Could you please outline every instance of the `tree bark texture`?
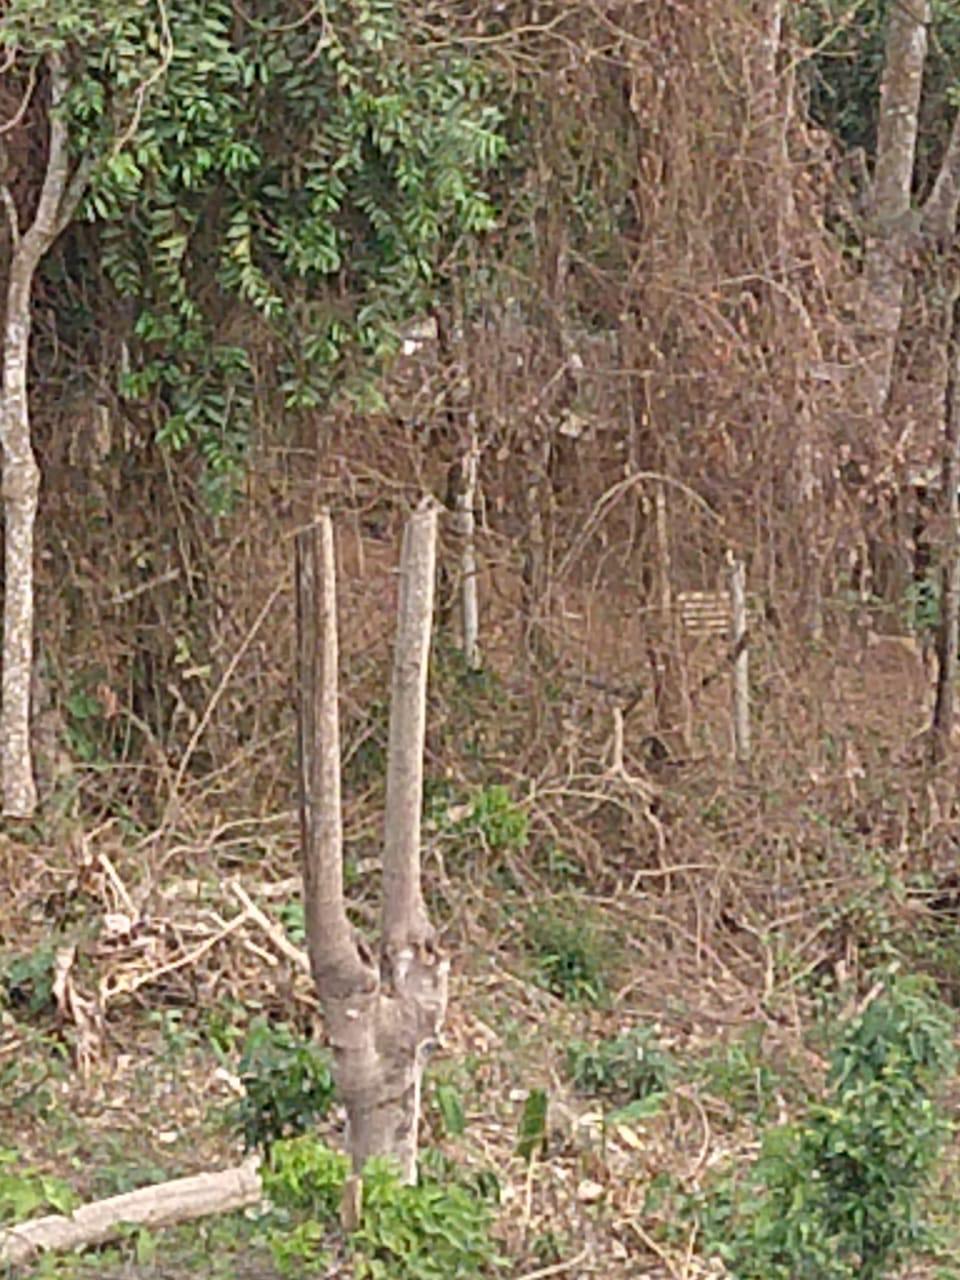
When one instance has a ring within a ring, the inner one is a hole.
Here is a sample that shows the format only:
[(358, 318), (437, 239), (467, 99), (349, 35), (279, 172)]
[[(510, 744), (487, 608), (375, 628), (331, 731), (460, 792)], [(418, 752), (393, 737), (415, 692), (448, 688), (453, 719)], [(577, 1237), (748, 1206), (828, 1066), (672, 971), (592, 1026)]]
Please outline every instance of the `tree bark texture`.
[(884, 413), (889, 396), (908, 269), (906, 256), (913, 230), (911, 196), (917, 141), (922, 81), (927, 52), (927, 27), (930, 20), (930, 0), (901, 0), (890, 6), (881, 92), (872, 209), (864, 265), (865, 362), (863, 391), (868, 410), (878, 421)]
[(40, 261), (73, 214), (87, 178), (83, 165), (70, 178), (67, 127), (59, 111), (68, 83), (57, 54), (48, 54), (51, 84), (48, 159), (40, 196), (32, 223), (22, 235), (13, 198), (8, 188), (1, 190), (11, 231), (12, 249), (6, 298), (2, 395), (0, 399), (0, 443), (3, 452), (4, 562), (5, 569), (2, 696), (0, 731), (2, 739), (3, 813), (13, 817), (30, 817), (37, 806), (30, 733), (30, 695), (32, 680), (34, 628), (34, 536), (40, 475), (32, 445), (28, 395), (28, 363), (32, 316), (31, 299), (34, 276)]
[(931, 751), (935, 763), (945, 760), (950, 750), (955, 714), (955, 690), (960, 640), (960, 497), (957, 490), (960, 485), (960, 291), (953, 299), (950, 331), (948, 376), (945, 409), (943, 480), (941, 497), (946, 533), (943, 550), (938, 648), (939, 667), (931, 736)]
[(437, 526), (437, 506), (429, 501), (413, 515), (405, 532), (400, 574), (400, 603), (393, 678), (386, 804), (381, 956), (378, 963), (347, 921), (343, 897), (333, 529), (328, 514), (298, 536), (297, 555), (300, 703), (301, 800), (305, 910), (312, 967), (334, 1057), (334, 1074), (348, 1117), (347, 1145), (357, 1175), (372, 1155), (392, 1156), (407, 1181), (415, 1180), (421, 1085), (426, 1060), (440, 1033), (446, 1009), (449, 962), (438, 949), (423, 901), (420, 873), (420, 835), (427, 670), (434, 598)]

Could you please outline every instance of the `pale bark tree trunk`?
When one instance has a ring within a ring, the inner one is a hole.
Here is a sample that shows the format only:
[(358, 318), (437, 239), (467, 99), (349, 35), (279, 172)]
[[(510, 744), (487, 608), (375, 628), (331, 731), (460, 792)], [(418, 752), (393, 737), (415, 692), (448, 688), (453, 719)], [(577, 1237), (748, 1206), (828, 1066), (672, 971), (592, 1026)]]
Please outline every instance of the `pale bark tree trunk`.
[(462, 541), (462, 581), (461, 585), (462, 641), (465, 663), (470, 670), (478, 670), (481, 664), (479, 641), (479, 599), (478, 595), (475, 516), (477, 496), (479, 451), (475, 424), (469, 447), (463, 458), (463, 484), (457, 499), (457, 516), (458, 528)]
[(889, 397), (908, 269), (906, 252), (915, 229), (911, 200), (923, 74), (927, 51), (927, 27), (930, 20), (930, 0), (901, 0), (890, 6), (881, 93), (871, 214), (866, 246), (863, 277), (864, 288), (863, 311), (865, 326), (863, 392), (867, 407), (878, 423), (883, 416)]
[(3, 813), (13, 817), (31, 817), (37, 804), (32, 759), (30, 729), (30, 693), (32, 681), (34, 629), (34, 536), (40, 475), (32, 447), (27, 378), (31, 323), (31, 298), (34, 275), (43, 256), (72, 217), (86, 182), (87, 168), (82, 164), (70, 178), (67, 126), (59, 111), (68, 84), (58, 54), (48, 54), (51, 86), (48, 160), (38, 204), (31, 225), (21, 234), (19, 217), (9, 187), (0, 187), (0, 195), (7, 214), (12, 243), (4, 321), (3, 383), (0, 398), (0, 442), (3, 451), (4, 569), (3, 669), (0, 732), (2, 739)]
[(941, 499), (946, 535), (943, 548), (940, 625), (938, 639), (939, 668), (931, 735), (931, 753), (935, 762), (942, 762), (949, 753), (955, 717), (955, 690), (960, 640), (960, 499), (957, 494), (960, 483), (960, 289), (954, 296), (952, 309), (944, 432), (943, 490)]
[(381, 953), (378, 962), (349, 924), (343, 898), (335, 570), (332, 523), (327, 513), (297, 539), (298, 634), (300, 697), (301, 816), (305, 910), (311, 965), (326, 1020), (337, 1085), (348, 1116), (347, 1145), (358, 1176), (371, 1155), (393, 1156), (407, 1181), (415, 1179), (421, 1082), (426, 1059), (438, 1037), (446, 1009), (449, 962), (440, 951), (425, 908), (421, 887), (420, 842), (426, 686), (435, 575), (437, 511), (430, 502), (417, 510), (406, 528), (401, 562), (399, 613), (392, 691), (385, 826)]

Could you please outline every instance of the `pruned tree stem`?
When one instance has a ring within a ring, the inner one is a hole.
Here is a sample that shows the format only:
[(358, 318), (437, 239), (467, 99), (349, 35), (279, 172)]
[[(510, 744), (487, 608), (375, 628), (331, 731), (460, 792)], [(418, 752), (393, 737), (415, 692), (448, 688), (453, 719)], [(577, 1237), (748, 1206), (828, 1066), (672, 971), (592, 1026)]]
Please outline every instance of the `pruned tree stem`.
[(343, 898), (333, 529), (328, 514), (297, 538), (297, 566), (300, 685), (301, 802), (306, 920), (312, 967), (334, 1057), (334, 1074), (348, 1117), (347, 1144), (357, 1175), (372, 1155), (392, 1156), (407, 1181), (415, 1180), (421, 1081), (427, 1055), (438, 1037), (446, 1009), (449, 964), (437, 948), (421, 892), (420, 841), (427, 671), (433, 609), (437, 527), (437, 505), (428, 501), (412, 516), (405, 533), (400, 572), (399, 616), (392, 690), (385, 826), (382, 948), (379, 965), (348, 924)]

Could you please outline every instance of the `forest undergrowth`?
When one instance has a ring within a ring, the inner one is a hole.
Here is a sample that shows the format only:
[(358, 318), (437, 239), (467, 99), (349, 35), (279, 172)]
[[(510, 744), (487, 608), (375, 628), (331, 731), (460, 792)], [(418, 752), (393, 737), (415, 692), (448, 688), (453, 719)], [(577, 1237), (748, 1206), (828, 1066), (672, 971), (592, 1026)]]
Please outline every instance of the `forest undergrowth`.
[[(955, 1275), (957, 1145), (942, 1108), (955, 1104), (952, 1010), (960, 998), (960, 899), (950, 874), (954, 853), (953, 775), (927, 767), (906, 716), (857, 723), (863, 707), (892, 706), (897, 673), (838, 668), (836, 651), (801, 655), (778, 695), (770, 659), (762, 735), (749, 771), (714, 753), (652, 763), (628, 723), (623, 756), (613, 759), (607, 718), (585, 716), (572, 740), (561, 680), (538, 708), (540, 735), (531, 748), (530, 711), (504, 676), (464, 672), (456, 651), (439, 644), (434, 663), (424, 854), (430, 909), (455, 964), (447, 1034), (429, 1069), (423, 1120), (424, 1201), (399, 1201), (386, 1189), (364, 1235), (344, 1238), (334, 1213), (339, 1165), (304, 1199), (294, 1134), (307, 1131), (337, 1151), (339, 1127), (316, 1000), (304, 963), (295, 812), (182, 814), (162, 828), (135, 830), (128, 809), (89, 821), (82, 794), (103, 795), (95, 761), (73, 778), (78, 798), (56, 824), (3, 839), (0, 1222), (57, 1209), (186, 1173), (237, 1163), (246, 1147), (268, 1151), (275, 1180), (269, 1214), (249, 1211), (159, 1233), (140, 1228), (103, 1250), (43, 1259), (29, 1275), (456, 1275), (752, 1276)], [(384, 760), (385, 716), (372, 698), (348, 735), (346, 875), (356, 925), (370, 931), (378, 902), (377, 827)], [(455, 1225), (444, 1264), (430, 1235), (435, 1215)]]

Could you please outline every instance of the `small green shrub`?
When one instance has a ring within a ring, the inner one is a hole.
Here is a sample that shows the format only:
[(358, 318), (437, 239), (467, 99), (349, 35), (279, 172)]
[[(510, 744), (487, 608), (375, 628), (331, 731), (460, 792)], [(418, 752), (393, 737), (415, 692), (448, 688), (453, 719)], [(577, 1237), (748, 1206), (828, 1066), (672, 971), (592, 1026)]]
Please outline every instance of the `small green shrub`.
[(53, 991), (55, 958), (55, 947), (47, 942), (26, 954), (14, 955), (4, 960), (0, 969), (0, 987), (4, 1001), (12, 1011), (32, 1020), (54, 1012), (56, 1007)]
[(71, 1187), (60, 1178), (41, 1173), (32, 1168), (16, 1167), (20, 1158), (15, 1150), (0, 1148), (0, 1226), (6, 1226), (21, 1222), (42, 1211), (69, 1214), (77, 1204), (77, 1198)]
[(759, 1122), (768, 1120), (776, 1103), (778, 1091), (785, 1081), (764, 1058), (762, 1042), (764, 1029), (763, 1024), (755, 1024), (741, 1037), (725, 1042), (706, 1058), (701, 1067), (700, 1076), (705, 1091), (725, 1104), (735, 1117), (750, 1117)]
[(702, 1240), (738, 1280), (879, 1280), (914, 1251), (931, 1243), (932, 1234), (924, 1217), (924, 1199), (948, 1125), (936, 1102), (936, 1088), (955, 1068), (952, 1015), (919, 978), (892, 978), (884, 991), (848, 1024), (832, 1056), (826, 1100), (811, 1107), (801, 1122), (772, 1129), (764, 1137), (760, 1156), (744, 1181), (727, 1176), (707, 1190), (697, 1207)]
[(308, 1135), (274, 1142), (261, 1169), (261, 1179), (266, 1196), (276, 1206), (284, 1209), (307, 1213), (321, 1223), (336, 1221), (342, 1190), (351, 1164), (346, 1156), (333, 1151), (317, 1138)]
[(466, 817), (454, 825), (454, 830), (465, 839), (474, 837), (480, 840), (487, 849), (494, 852), (505, 850), (523, 851), (528, 841), (528, 818), (526, 812), (514, 802), (507, 787), (500, 784), (492, 784), (478, 791), (472, 799), (470, 810)]
[(460, 800), (447, 784), (441, 782), (430, 787), (426, 805), (427, 818), (443, 838), (448, 860), (459, 865), (479, 852), (493, 855), (524, 851), (529, 839), (527, 812), (513, 800), (507, 787), (501, 784), (492, 784), (478, 789), (465, 800)]
[[(480, 1185), (443, 1184), (423, 1173), (417, 1186), (403, 1185), (390, 1161), (370, 1160), (364, 1172), (361, 1224), (347, 1242), (354, 1280), (445, 1280), (457, 1276), (478, 1278), (493, 1275), (502, 1264), (490, 1233), (493, 1215), (489, 1197), (481, 1195)], [(314, 1137), (304, 1137), (275, 1143), (263, 1172), (264, 1188), (270, 1202), (284, 1213), (284, 1218), (267, 1233), (276, 1264), (284, 1275), (315, 1274), (324, 1261), (324, 1249), (336, 1227), (337, 1213), (349, 1165), (347, 1159), (330, 1151)], [(449, 1164), (441, 1159), (438, 1165), (446, 1170)], [(425, 1157), (422, 1168), (432, 1162)]]
[(318, 1119), (326, 1115), (332, 1102), (334, 1087), (329, 1055), (313, 1042), (301, 1038), (284, 1025), (272, 1025), (263, 1017), (251, 1022), (239, 1064), (239, 1075), (246, 1095), (231, 1111), (231, 1121), (242, 1134), (247, 1150), (258, 1149), (267, 1150), (279, 1139), (303, 1133)]
[(452, 1277), (479, 1277), (493, 1275), (502, 1265), (490, 1233), (492, 1222), (492, 1207), (475, 1191), (458, 1184), (443, 1185), (426, 1179), (413, 1186), (402, 1185), (389, 1161), (369, 1161), (364, 1174), (364, 1207), (360, 1229), (351, 1237), (356, 1280), (448, 1280)]
[(537, 979), (543, 987), (555, 995), (569, 1002), (601, 1003), (607, 993), (606, 962), (609, 948), (602, 939), (593, 920), (586, 913), (572, 919), (554, 906), (533, 912), (527, 922), (525, 942), (534, 959)]
[(574, 1086), (581, 1094), (598, 1097), (618, 1106), (642, 1099), (653, 1093), (665, 1090), (676, 1073), (676, 1064), (671, 1054), (659, 1045), (655, 1031), (651, 1028), (636, 1028), (619, 1037), (595, 1042), (573, 1041), (567, 1048), (567, 1072)]

